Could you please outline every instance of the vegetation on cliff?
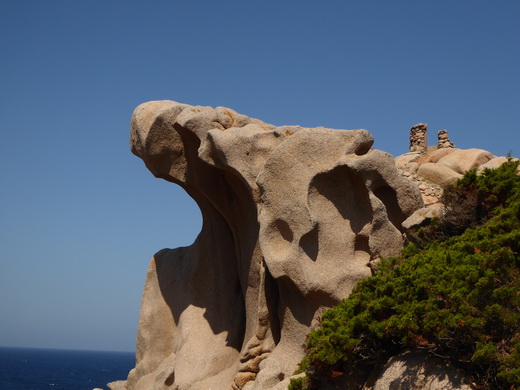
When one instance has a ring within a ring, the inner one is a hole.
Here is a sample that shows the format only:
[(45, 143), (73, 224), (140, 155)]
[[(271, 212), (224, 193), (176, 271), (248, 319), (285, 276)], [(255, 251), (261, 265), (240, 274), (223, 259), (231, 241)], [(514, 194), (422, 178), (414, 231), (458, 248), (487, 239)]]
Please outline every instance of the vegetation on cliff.
[(301, 369), (307, 376), (291, 381), (290, 389), (320, 389), (326, 382), (334, 383), (353, 372), (369, 369), (406, 349), (419, 349), (450, 360), (455, 365), (466, 369), (483, 388), (508, 389), (520, 386), (520, 257), (520, 178), (517, 174), (518, 162), (510, 161), (495, 170), (487, 170), (479, 176), (473, 171), (468, 173), (454, 186), (446, 190), (444, 200), (448, 210), (446, 216), (411, 234), (413, 241), (404, 251), (401, 257), (385, 259), (381, 264), (376, 275), (360, 282), (350, 296), (338, 305), (323, 314), (320, 327), (309, 334), (306, 345), (306, 355), (301, 364)]

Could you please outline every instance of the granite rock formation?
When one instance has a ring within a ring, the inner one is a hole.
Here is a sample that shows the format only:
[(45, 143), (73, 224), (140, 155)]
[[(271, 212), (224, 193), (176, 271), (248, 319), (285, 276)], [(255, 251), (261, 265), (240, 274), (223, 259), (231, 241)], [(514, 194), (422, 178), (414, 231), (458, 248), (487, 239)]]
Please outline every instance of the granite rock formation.
[(309, 329), (315, 325), (321, 312), (348, 295), (357, 281), (372, 274), (370, 265), (380, 257), (398, 254), (403, 245), (402, 222), (423, 204), (419, 188), (399, 173), (391, 155), (374, 149), (372, 136), (365, 130), (339, 130), (290, 126), (276, 127), (225, 108), (197, 107), (170, 101), (156, 101), (140, 105), (134, 112), (131, 124), (131, 151), (141, 158), (155, 176), (179, 185), (199, 204), (203, 219), (202, 230), (192, 246), (158, 251), (151, 261), (144, 289), (137, 340), (136, 367), (130, 372), (127, 382), (116, 385), (132, 390), (285, 389), (303, 354), (303, 344)]

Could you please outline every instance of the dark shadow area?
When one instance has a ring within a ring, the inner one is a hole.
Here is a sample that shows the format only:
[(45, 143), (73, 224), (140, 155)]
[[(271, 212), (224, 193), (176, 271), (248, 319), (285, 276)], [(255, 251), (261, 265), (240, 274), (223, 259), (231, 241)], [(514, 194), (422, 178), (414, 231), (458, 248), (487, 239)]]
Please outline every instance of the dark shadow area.
[(276, 219), (274, 223), (276, 228), (284, 240), (291, 242), (293, 241), (293, 233), (287, 222), (281, 219)]
[(174, 383), (175, 379), (175, 373), (173, 370), (172, 373), (169, 375), (167, 377), (164, 382), (164, 383), (166, 386), (170, 386)]
[(265, 272), (265, 292), (266, 302), (269, 314), (269, 319), (270, 327), (274, 342), (276, 345), (280, 342), (281, 336), (281, 328), (280, 319), (278, 313), (279, 304), (280, 300), (280, 294), (277, 281), (273, 277), (269, 271), (264, 260), (263, 264)]
[(363, 251), (369, 253), (370, 253), (369, 241), (369, 237), (367, 236), (358, 234), (357, 236), (356, 234), (354, 249), (356, 251)]
[(397, 199), (397, 195), (394, 189), (388, 186), (382, 186), (373, 190), (375, 196), (379, 198), (385, 206), (390, 221), (398, 230), (402, 231), (403, 229), (401, 225), (403, 221), (407, 218), (407, 215), (402, 211)]
[(319, 226), (317, 223), (310, 231), (305, 234), (300, 238), (299, 245), (310, 259), (315, 262), (317, 259), (319, 251)]

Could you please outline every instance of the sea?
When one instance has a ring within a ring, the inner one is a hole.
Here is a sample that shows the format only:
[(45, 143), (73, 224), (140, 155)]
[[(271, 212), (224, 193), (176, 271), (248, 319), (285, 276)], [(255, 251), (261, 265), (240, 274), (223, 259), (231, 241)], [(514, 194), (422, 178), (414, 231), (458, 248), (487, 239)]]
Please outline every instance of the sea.
[(0, 347), (0, 390), (91, 390), (95, 388), (107, 389), (106, 384), (113, 381), (126, 379), (130, 370), (135, 366), (135, 352), (109, 352), (66, 350), (40, 349)]

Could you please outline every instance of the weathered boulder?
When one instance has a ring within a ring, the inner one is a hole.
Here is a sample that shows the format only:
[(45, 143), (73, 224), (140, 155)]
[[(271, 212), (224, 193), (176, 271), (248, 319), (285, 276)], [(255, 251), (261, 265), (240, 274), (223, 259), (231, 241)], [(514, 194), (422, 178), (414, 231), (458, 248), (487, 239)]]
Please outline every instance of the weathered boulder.
[(139, 156), (154, 175), (179, 185), (198, 203), (203, 217), (203, 228), (191, 247), (163, 250), (154, 255), (148, 273), (143, 296), (137, 340), (136, 367), (130, 372), (126, 385), (130, 390), (275, 389), (285, 388), (303, 354), (305, 337), (322, 311), (348, 295), (357, 281), (370, 275), (370, 263), (382, 256), (397, 255), (403, 246), (401, 222), (423, 205), (418, 187), (401, 176), (389, 154), (373, 149), (373, 137), (365, 130), (350, 131), (292, 126), (276, 127), (225, 108), (196, 107), (169, 101), (148, 102), (135, 109), (131, 125), (132, 152)]
[(455, 183), (458, 179), (462, 178), (462, 174), (457, 172), (445, 165), (442, 165), (438, 163), (432, 163), (428, 162), (420, 165), (417, 170), (417, 175), (418, 175), (427, 180), (441, 186), (446, 186)]
[(508, 161), (507, 157), (501, 156), (503, 157), (496, 157), (491, 159), (485, 163), (479, 166), (477, 172), (481, 172), (485, 169), (495, 169), (499, 167), (504, 163)]
[(402, 223), (403, 228), (408, 229), (414, 227), (418, 227), (426, 223), (432, 219), (436, 217), (440, 217), (445, 211), (440, 207), (426, 207), (420, 209), (416, 211)]
[(425, 353), (408, 351), (392, 358), (387, 362), (379, 373), (375, 372), (376, 378), (372, 378), (363, 388), (363, 390), (472, 390), (476, 388), (469, 379), (469, 375), (463, 371), (452, 366), (444, 360)]
[[(495, 169), (499, 167), (510, 159), (510, 158), (511, 157), (507, 157), (501, 156), (503, 157), (496, 157), (491, 159), (478, 167), (477, 172), (479, 174), (485, 169)], [(519, 159), (515, 158), (511, 158), (513, 161), (517, 161)], [(518, 170), (520, 174), (520, 166)]]
[(437, 164), (447, 167), (460, 174), (463, 174), (471, 169), (475, 169), (484, 164), (495, 157), (490, 152), (480, 149), (459, 149), (437, 160)]

